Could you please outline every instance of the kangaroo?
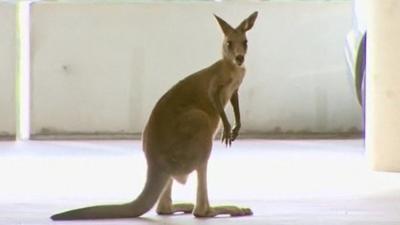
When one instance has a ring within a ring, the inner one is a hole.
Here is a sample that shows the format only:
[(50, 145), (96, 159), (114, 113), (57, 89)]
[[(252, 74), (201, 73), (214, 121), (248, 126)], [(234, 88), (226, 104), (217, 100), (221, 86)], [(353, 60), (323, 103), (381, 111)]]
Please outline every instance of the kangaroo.
[[(214, 15), (225, 36), (222, 49), (223, 58), (212, 65), (189, 76), (177, 83), (158, 100), (145, 127), (142, 138), (143, 148), (147, 162), (147, 179), (143, 190), (135, 200), (124, 204), (95, 206), (73, 210), (54, 215), (50, 219), (57, 220), (73, 220), (123, 218), (139, 217), (150, 210), (159, 200), (156, 212), (161, 215), (171, 215), (178, 212), (193, 213), (195, 217), (213, 217), (223, 214), (234, 216), (243, 216), (252, 215), (252, 211), (248, 208), (242, 208), (234, 206), (225, 206), (211, 207), (208, 200), (207, 183), (207, 165), (212, 147), (212, 143), (221, 119), (223, 124), (222, 141), (228, 148), (237, 137), (241, 126), (238, 89), (245, 75), (244, 61), (247, 50), (246, 32), (252, 28), (257, 17), (257, 12), (256, 11), (234, 28), (218, 16)], [(190, 204), (172, 204), (171, 193), (173, 180), (185, 184), (188, 175), (196, 169), (198, 182), (197, 187), (196, 205)], [(232, 105), (235, 119), (235, 125), (232, 130), (224, 109), (229, 100)]]

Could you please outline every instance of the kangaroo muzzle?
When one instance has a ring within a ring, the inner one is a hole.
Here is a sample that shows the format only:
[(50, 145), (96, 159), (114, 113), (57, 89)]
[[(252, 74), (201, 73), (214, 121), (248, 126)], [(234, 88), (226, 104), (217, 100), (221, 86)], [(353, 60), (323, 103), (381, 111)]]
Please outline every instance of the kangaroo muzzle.
[(236, 62), (239, 66), (243, 64), (244, 60), (244, 56), (243, 55), (239, 55), (235, 57), (235, 60)]

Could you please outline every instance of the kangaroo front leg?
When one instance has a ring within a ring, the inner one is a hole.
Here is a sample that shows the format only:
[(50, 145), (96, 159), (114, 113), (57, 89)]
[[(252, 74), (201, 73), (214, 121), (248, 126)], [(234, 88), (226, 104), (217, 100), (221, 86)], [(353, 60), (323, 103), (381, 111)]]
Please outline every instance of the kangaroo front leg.
[(203, 165), (202, 167), (197, 170), (198, 179), (197, 194), (197, 199), (196, 206), (194, 210), (194, 216), (199, 217), (214, 217), (219, 215), (242, 216), (252, 215), (252, 211), (247, 208), (241, 208), (234, 206), (226, 206), (210, 207), (208, 199), (207, 182), (207, 165)]
[(233, 141), (238, 137), (240, 128), (241, 128), (240, 107), (239, 109), (239, 99), (238, 90), (236, 90), (233, 94), (230, 100), (234, 111), (235, 121), (235, 125), (233, 129), (232, 130), (232, 141)]
[(156, 212), (160, 215), (171, 215), (175, 213), (180, 212), (187, 214), (188, 213), (192, 213), (194, 206), (193, 204), (186, 203), (176, 204), (172, 204), (172, 200), (171, 196), (172, 192), (172, 187), (173, 181), (174, 180), (170, 179), (167, 184), (162, 193), (157, 206)]
[(221, 140), (227, 146), (231, 146), (232, 140), (231, 126), (224, 110), (224, 106), (222, 103), (223, 94), (222, 93), (224, 87), (221, 85), (214, 84), (210, 90), (210, 99), (213, 105), (217, 111), (222, 121), (223, 126), (224, 128)]

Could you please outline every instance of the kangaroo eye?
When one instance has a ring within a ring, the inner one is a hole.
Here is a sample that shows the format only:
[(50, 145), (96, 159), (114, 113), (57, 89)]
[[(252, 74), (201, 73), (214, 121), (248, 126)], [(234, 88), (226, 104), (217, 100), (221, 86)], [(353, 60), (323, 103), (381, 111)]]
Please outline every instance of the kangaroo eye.
[(247, 47), (247, 40), (243, 41), (243, 46), (246, 47)]

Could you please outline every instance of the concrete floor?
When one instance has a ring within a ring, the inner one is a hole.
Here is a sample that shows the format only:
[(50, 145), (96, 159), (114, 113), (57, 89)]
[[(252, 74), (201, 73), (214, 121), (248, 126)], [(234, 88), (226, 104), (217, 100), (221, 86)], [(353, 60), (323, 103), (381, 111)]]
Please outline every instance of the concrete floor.
[[(82, 224), (88, 225), (101, 224), (119, 225), (132, 224), (148, 225), (153, 224), (212, 224), (291, 225), (295, 224), (308, 225), (338, 225), (349, 224), (400, 225), (400, 174), (371, 172), (368, 169), (364, 154), (363, 142), (358, 140), (241, 140), (234, 143), (231, 149), (226, 149), (221, 143), (216, 143), (209, 165), (209, 195), (212, 204), (235, 204), (252, 208), (255, 216), (240, 218), (195, 219), (192, 215), (179, 215), (171, 217), (159, 216), (152, 211), (137, 219), (99, 221), (55, 222), (48, 219), (51, 214), (67, 209), (101, 203), (125, 202), (134, 198), (142, 188), (145, 176), (145, 161), (138, 141), (56, 141), (0, 142), (0, 225), (11, 225)], [(180, 202), (194, 202), (196, 181), (192, 175), (186, 186), (176, 185), (172, 197)]]

